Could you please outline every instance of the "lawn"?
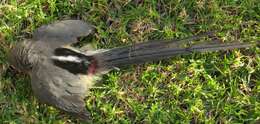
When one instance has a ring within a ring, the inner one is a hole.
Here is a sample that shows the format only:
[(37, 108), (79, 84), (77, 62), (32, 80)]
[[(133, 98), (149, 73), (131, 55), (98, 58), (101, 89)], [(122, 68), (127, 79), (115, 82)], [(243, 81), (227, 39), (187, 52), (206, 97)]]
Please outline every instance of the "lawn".
[[(176, 0), (98, 0), (1, 0), (0, 5), (0, 116), (0, 123), (40, 123), (44, 124), (61, 123), (80, 123), (80, 121), (52, 107), (41, 104), (33, 95), (30, 84), (30, 79), (27, 74), (17, 72), (9, 68), (6, 58), (8, 50), (14, 44), (26, 38), (31, 38), (33, 31), (39, 26), (63, 19), (80, 19), (95, 25), (97, 30), (90, 40), (83, 40), (82, 43), (91, 42), (95, 48), (111, 48), (154, 39), (178, 39), (209, 31), (217, 31), (217, 36), (222, 42), (231, 41), (255, 42), (260, 40), (260, 2), (256, 0), (188, 0), (184, 1)], [(126, 67), (119, 70), (115, 70), (105, 75), (92, 90), (86, 100), (86, 106), (93, 116), (92, 123), (257, 123), (260, 119), (260, 50), (257, 46), (252, 48), (239, 50), (201, 53), (195, 53), (188, 55), (180, 55), (167, 60)]]

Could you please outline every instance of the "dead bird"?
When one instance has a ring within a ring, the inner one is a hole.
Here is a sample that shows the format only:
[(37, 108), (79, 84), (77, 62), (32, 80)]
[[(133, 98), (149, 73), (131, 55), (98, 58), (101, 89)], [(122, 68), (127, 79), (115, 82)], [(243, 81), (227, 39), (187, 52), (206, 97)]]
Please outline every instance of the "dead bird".
[(164, 59), (182, 54), (188, 54), (196, 52), (205, 52), (221, 50), (228, 50), (238, 48), (246, 48), (254, 45), (251, 43), (241, 43), (237, 42), (227, 43), (201, 43), (196, 45), (182, 46), (182, 43), (200, 39), (200, 38), (210, 35), (208, 34), (198, 35), (189, 37), (179, 40), (157, 40), (109, 49), (96, 50), (92, 49), (88, 49), (82, 50), (71, 47), (70, 45), (78, 41), (78, 37), (86, 36), (92, 34), (95, 30), (94, 26), (81, 20), (64, 20), (62, 21), (57, 21), (51, 24), (40, 26), (33, 34), (33, 38), (18, 42), (10, 51), (8, 58), (10, 64), (20, 71), (27, 72), (31, 78), (31, 86), (36, 97), (42, 102), (72, 114), (83, 119), (90, 119), (91, 115), (86, 109), (84, 100), (85, 96), (89, 93), (89, 89), (94, 85), (96, 77), (98, 77), (106, 73), (115, 68), (135, 64), (141, 64), (145, 62)]

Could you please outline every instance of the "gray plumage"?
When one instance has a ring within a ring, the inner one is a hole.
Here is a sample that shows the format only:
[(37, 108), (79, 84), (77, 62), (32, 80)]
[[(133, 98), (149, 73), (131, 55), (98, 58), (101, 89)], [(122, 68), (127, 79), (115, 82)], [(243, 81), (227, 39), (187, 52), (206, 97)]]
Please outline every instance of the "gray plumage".
[(9, 59), (10, 63), (16, 68), (21, 71), (28, 72), (30, 75), (32, 88), (35, 95), (41, 102), (48, 104), (75, 115), (79, 116), (82, 118), (86, 119), (89, 117), (89, 113), (86, 110), (84, 100), (83, 100), (88, 90), (92, 84), (92, 77), (85, 75), (76, 75), (69, 72), (63, 69), (53, 65), (50, 58), (53, 54), (53, 50), (58, 47), (71, 44), (77, 41), (76, 37), (89, 35), (94, 29), (91, 25), (78, 20), (66, 20), (64, 21), (56, 22), (50, 25), (45, 25), (38, 28), (34, 34), (32, 40), (27, 40), (20, 42), (14, 46), (10, 52)]
[[(94, 31), (94, 27), (87, 23), (77, 20), (65, 20), (52, 23), (52, 24), (42, 26), (35, 31), (33, 38), (18, 43), (10, 50), (9, 61), (14, 67), (22, 71), (30, 73), (32, 89), (35, 95), (41, 102), (48, 104), (84, 119), (89, 119), (90, 115), (87, 111), (85, 107), (84, 99), (97, 76), (114, 68), (134, 64), (140, 64), (149, 61), (159, 60), (180, 54), (188, 54), (194, 52), (200, 52), (232, 49), (239, 48), (249, 47), (253, 44), (247, 43), (228, 43), (206, 44), (201, 44), (188, 47), (182, 47), (180, 44), (186, 41), (190, 41), (198, 39), (206, 35), (190, 37), (182, 40), (170, 40), (172, 41), (159, 40), (151, 42), (142, 43), (129, 46), (120, 47), (107, 50), (88, 50), (84, 52), (68, 47), (71, 44), (77, 42), (77, 37), (86, 36), (90, 34)], [(76, 64), (72, 62), (64, 62), (62, 58), (63, 56), (68, 57), (68, 56), (80, 58), (85, 63)], [(59, 48), (68, 48), (66, 49), (57, 49)]]

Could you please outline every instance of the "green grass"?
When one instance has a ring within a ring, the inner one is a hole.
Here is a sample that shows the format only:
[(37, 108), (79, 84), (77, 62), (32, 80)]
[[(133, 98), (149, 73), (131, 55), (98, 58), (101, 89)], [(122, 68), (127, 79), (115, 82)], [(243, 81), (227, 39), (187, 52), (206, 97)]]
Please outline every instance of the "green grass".
[[(175, 0), (168, 0), (171, 2), (163, 2), (166, 0), (135, 0), (131, 1), (125, 0), (108, 2), (104, 0), (79, 0), (80, 2), (61, 0), (1, 0), (0, 5), (0, 81), (0, 123), (79, 123), (79, 121), (49, 106), (40, 104), (33, 95), (30, 85), (30, 80), (27, 75), (15, 72), (8, 68), (6, 57), (8, 49), (14, 44), (26, 38), (30, 38), (34, 29), (44, 24), (50, 23), (56, 20), (74, 18), (78, 18), (91, 23), (97, 27), (97, 32), (94, 36), (93, 43), (97, 48), (108, 48), (155, 39), (177, 39), (208, 31), (217, 31), (217, 36), (223, 41), (237, 40), (250, 42), (260, 40), (260, 2), (256, 0), (189, 0), (185, 1)], [(254, 123), (260, 119), (260, 48), (255, 48), (222, 52), (217, 52), (177, 56), (172, 59), (125, 68), (119, 71), (113, 71), (108, 74), (97, 84), (97, 88), (93, 88), (91, 94), (86, 100), (87, 107), (93, 117), (93, 123), (206, 123)]]

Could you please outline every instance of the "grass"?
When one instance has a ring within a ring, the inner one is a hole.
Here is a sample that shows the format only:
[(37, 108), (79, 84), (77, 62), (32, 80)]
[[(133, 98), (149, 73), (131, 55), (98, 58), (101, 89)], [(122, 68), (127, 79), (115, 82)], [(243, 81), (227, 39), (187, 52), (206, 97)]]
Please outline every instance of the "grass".
[[(177, 39), (208, 31), (217, 31), (217, 35), (223, 42), (234, 40), (250, 42), (260, 40), (260, 4), (258, 0), (191, 0), (187, 1), (173, 0), (166, 2), (162, 0), (125, 0), (117, 1), (95, 0), (91, 1), (87, 0), (3, 0), (0, 4), (0, 72), (0, 123), (79, 123), (79, 121), (51, 107), (38, 103), (32, 92), (29, 78), (26, 74), (16, 73), (8, 68), (6, 57), (8, 49), (14, 44), (26, 38), (30, 38), (34, 29), (40, 26), (60, 19), (77, 18), (91, 23), (96, 26), (97, 30), (92, 42), (97, 48), (108, 48), (155, 39)], [(87, 107), (93, 117), (92, 123), (257, 123), (260, 119), (260, 65), (259, 48), (254, 48), (224, 52), (200, 53), (178, 56), (171, 59), (125, 68), (119, 71), (112, 71), (103, 78), (92, 91), (86, 100)]]

